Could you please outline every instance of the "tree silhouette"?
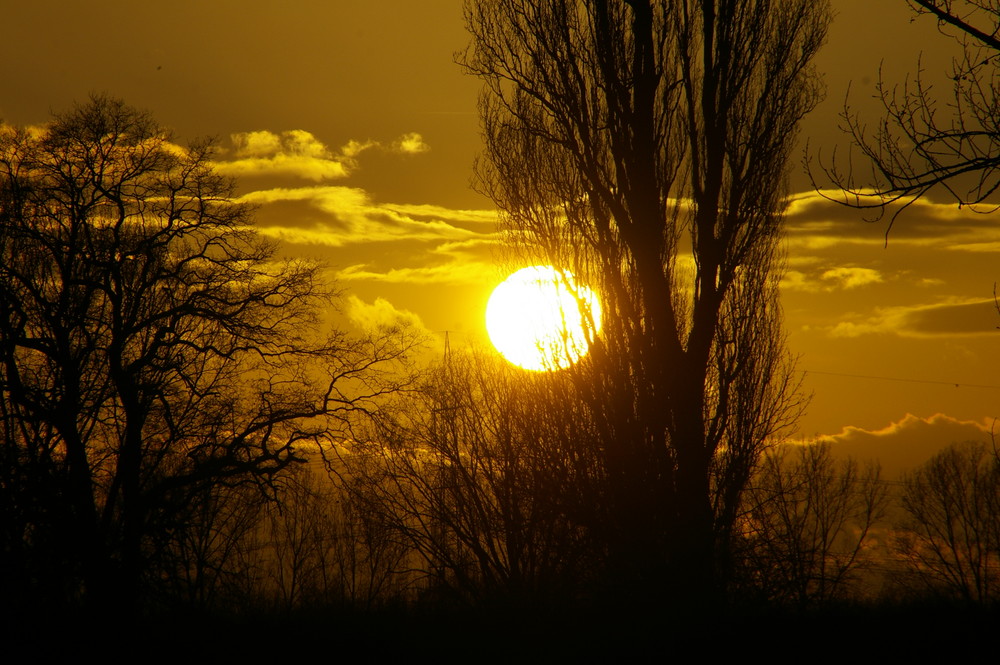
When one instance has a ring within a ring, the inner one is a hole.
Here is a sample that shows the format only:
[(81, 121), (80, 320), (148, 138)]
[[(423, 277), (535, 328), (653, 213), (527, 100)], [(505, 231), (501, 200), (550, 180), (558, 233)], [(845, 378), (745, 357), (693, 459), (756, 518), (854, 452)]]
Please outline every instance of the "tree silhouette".
[(485, 84), (480, 107), (487, 149), (477, 169), (480, 186), (500, 208), (517, 261), (547, 262), (598, 288), (606, 316), (588, 357), (574, 368), (601, 430), (601, 454), (607, 477), (609, 571), (620, 578), (620, 587), (655, 596), (668, 587), (677, 603), (703, 603), (718, 591), (731, 522), (743, 486), (765, 442), (793, 418), (799, 406), (782, 342), (775, 282), (787, 160), (800, 118), (814, 106), (820, 93), (810, 62), (825, 36), (827, 4), (796, 0), (647, 2), (486, 0), (465, 5), (472, 43), (460, 62)]
[(888, 204), (902, 203), (893, 218), (910, 203), (934, 189), (942, 190), (960, 204), (995, 203), (994, 195), (1000, 185), (1000, 122), (996, 109), (999, 102), (996, 78), (997, 59), (1000, 54), (1000, 6), (992, 0), (912, 0), (911, 4), (917, 13), (935, 18), (942, 33), (950, 36), (962, 46), (962, 54), (952, 61), (950, 100), (939, 99), (936, 94), (938, 87), (926, 82), (923, 68), (919, 66), (916, 76), (899, 87), (879, 79), (878, 94), (885, 115), (870, 133), (864, 119), (846, 107), (844, 112), (845, 128), (871, 167), (866, 177), (859, 177), (849, 169), (845, 171), (835, 161), (823, 169), (831, 181), (847, 195), (842, 202), (856, 207), (885, 209)]
[(60, 577), (64, 597), (129, 610), (159, 573), (157, 567), (185, 524), (196, 499), (214, 487), (258, 484), (264, 491), (287, 466), (302, 459), (297, 446), (329, 438), (338, 418), (397, 386), (378, 367), (405, 354), (406, 342), (399, 336), (354, 341), (338, 331), (325, 338), (315, 334), (318, 309), (329, 301), (315, 265), (274, 258), (274, 247), (254, 235), (250, 208), (233, 201), (233, 182), (212, 172), (212, 144), (178, 145), (146, 114), (110, 97), (98, 96), (60, 116), (43, 129), (4, 129), (0, 141), (0, 378), (5, 460), (4, 508), (17, 526), (5, 534), (5, 550), (30, 549), (25, 555), (52, 558), (35, 575)]
[(595, 504), (599, 504), (599, 465), (594, 458), (591, 421), (580, 401), (566, 375), (543, 373), (525, 377), (493, 357), (473, 352), (453, 355), (432, 373), (423, 389), (395, 412), (392, 420), (383, 420), (369, 440), (357, 440), (337, 462), (356, 506), (392, 530), (414, 555), (407, 565), (421, 572), (418, 586), (435, 597), (474, 605), (495, 602), (545, 602), (570, 597), (590, 583), (597, 558), (592, 537)]
[(750, 594), (759, 594), (769, 602), (794, 604), (801, 609), (817, 607), (847, 596), (866, 565), (865, 552), (872, 529), (885, 515), (888, 502), (886, 488), (879, 480), (879, 467), (870, 465), (861, 470), (852, 458), (838, 463), (832, 457), (830, 443), (797, 446), (795, 453), (784, 447), (769, 451), (755, 474), (745, 497), (740, 548), (741, 571)]
[(1000, 579), (1000, 462), (985, 444), (966, 443), (949, 446), (905, 478), (901, 502), (906, 514), (896, 548), (908, 564), (911, 581), (916, 581), (922, 588), (970, 603), (984, 605), (997, 602)]

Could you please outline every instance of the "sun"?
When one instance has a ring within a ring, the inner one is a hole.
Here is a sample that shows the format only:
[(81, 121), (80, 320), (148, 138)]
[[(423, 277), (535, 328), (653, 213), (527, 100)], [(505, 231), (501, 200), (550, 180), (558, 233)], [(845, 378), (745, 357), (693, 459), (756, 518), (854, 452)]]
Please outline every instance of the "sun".
[(495, 288), (488, 302), (486, 312), (486, 326), (491, 342), (508, 361), (527, 370), (548, 371), (567, 368), (586, 354), (592, 335), (600, 331), (601, 309), (595, 293), (588, 287), (576, 284), (572, 274), (558, 271), (553, 266), (531, 266), (515, 272)]

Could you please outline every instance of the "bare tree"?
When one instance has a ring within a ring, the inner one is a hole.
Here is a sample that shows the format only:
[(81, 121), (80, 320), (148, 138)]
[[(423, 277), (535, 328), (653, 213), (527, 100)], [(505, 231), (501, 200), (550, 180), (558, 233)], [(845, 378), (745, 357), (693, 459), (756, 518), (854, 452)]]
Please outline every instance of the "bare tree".
[(925, 69), (919, 64), (916, 75), (900, 86), (879, 79), (878, 94), (885, 113), (870, 132), (864, 118), (846, 107), (844, 112), (845, 128), (872, 168), (863, 176), (842, 168), (835, 161), (824, 169), (827, 175), (846, 195), (842, 202), (858, 207), (882, 208), (893, 203), (901, 204), (893, 218), (910, 203), (934, 189), (944, 192), (960, 204), (989, 204), (991, 210), (995, 208), (995, 194), (1000, 183), (1000, 123), (997, 70), (1000, 54), (1000, 5), (994, 0), (908, 0), (916, 13), (935, 19), (941, 32), (955, 40), (961, 47), (961, 54), (953, 59), (948, 77), (952, 84), (948, 98), (938, 98), (939, 87), (927, 82)]
[(905, 479), (902, 502), (906, 515), (897, 544), (900, 553), (908, 563), (912, 579), (917, 581), (925, 591), (940, 592), (969, 603), (988, 604), (996, 602), (1000, 583), (1000, 463), (986, 444), (951, 445)]
[(858, 576), (870, 562), (864, 556), (873, 527), (884, 518), (888, 503), (886, 487), (880, 480), (877, 465), (861, 469), (852, 459), (837, 463), (832, 457), (829, 443), (799, 446), (793, 454), (787, 445), (770, 451), (752, 479), (740, 519), (741, 532), (740, 563), (743, 584), (748, 586), (750, 594), (759, 594), (767, 601), (792, 604), (803, 610), (845, 597), (859, 580)]
[(800, 118), (813, 107), (821, 94), (810, 63), (824, 38), (828, 16), (827, 3), (790, 0), (674, 2), (571, 0), (537, 3), (526, 0), (485, 0), (465, 5), (472, 43), (460, 62), (485, 84), (480, 106), (487, 149), (477, 168), (480, 185), (500, 209), (517, 260), (549, 263), (598, 289), (605, 313), (601, 334), (594, 337), (589, 356), (574, 368), (601, 432), (600, 451), (607, 478), (609, 568), (623, 587), (656, 594), (668, 585), (681, 604), (711, 599), (719, 585), (717, 517), (728, 514), (764, 442), (790, 420), (797, 408), (789, 360), (783, 354), (773, 271), (777, 268), (787, 162)]
[(410, 549), (385, 522), (380, 514), (369, 511), (357, 500), (357, 495), (339, 484), (341, 480), (309, 465), (295, 470), (284, 478), (275, 501), (265, 504), (251, 538), (239, 545), (245, 552), (254, 552), (254, 564), (249, 571), (253, 584), (248, 595), (256, 603), (283, 611), (314, 607), (344, 606), (368, 610), (385, 603), (402, 600), (409, 577), (404, 570)]
[(393, 526), (394, 522), (350, 487), (336, 486), (334, 493), (336, 498), (333, 520), (335, 531), (332, 550), (326, 565), (327, 574), (336, 580), (341, 601), (351, 606), (367, 610), (382, 605), (406, 600), (413, 589), (418, 575), (412, 568), (413, 551), (409, 543)]
[(341, 332), (317, 333), (317, 310), (328, 301), (316, 266), (274, 258), (274, 247), (253, 233), (250, 208), (233, 201), (233, 182), (213, 173), (211, 144), (175, 145), (150, 116), (110, 97), (93, 97), (38, 131), (4, 128), (0, 140), (0, 389), (6, 423), (5, 453), (21, 468), (41, 470), (14, 500), (19, 505), (41, 505), (58, 496), (58, 514), (39, 515), (31, 526), (37, 543), (44, 533), (74, 543), (62, 553), (67, 565), (57, 569), (89, 600), (127, 609), (135, 604), (143, 580), (156, 575), (157, 561), (183, 524), (189, 504), (215, 485), (254, 483), (265, 489), (288, 466), (302, 459), (298, 445), (326, 440), (350, 410), (373, 407), (377, 396), (400, 385), (378, 368), (406, 354), (407, 340), (396, 333), (377, 339), (351, 339)]
[(510, 368), (480, 354), (454, 356), (434, 374), (418, 401), (410, 401), (368, 441), (356, 441), (339, 461), (357, 504), (408, 543), (414, 555), (408, 566), (422, 578), (418, 585), (427, 592), (462, 601), (544, 601), (585, 585), (595, 560), (588, 519), (596, 507), (579, 505), (580, 500), (600, 504), (598, 492), (580, 492), (585, 486), (597, 490), (599, 470), (588, 445), (587, 415), (564, 408), (580, 401), (562, 393), (573, 388), (564, 375), (539, 374), (526, 381)]
[(206, 488), (201, 495), (191, 494), (183, 517), (184, 527), (174, 530), (158, 558), (159, 578), (156, 582), (160, 596), (188, 609), (239, 611), (254, 601), (260, 575), (261, 559), (254, 547), (254, 537), (268, 503), (267, 497), (252, 485), (231, 487), (222, 484)]

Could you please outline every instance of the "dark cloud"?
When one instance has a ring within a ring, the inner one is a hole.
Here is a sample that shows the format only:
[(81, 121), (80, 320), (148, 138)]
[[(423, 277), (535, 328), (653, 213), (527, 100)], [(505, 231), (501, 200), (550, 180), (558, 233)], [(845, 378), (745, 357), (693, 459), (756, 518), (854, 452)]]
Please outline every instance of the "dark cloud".
[(834, 454), (839, 457), (850, 457), (860, 462), (877, 462), (881, 464), (883, 478), (896, 479), (927, 461), (932, 456), (950, 444), (969, 441), (991, 442), (990, 425), (985, 422), (961, 421), (939, 413), (924, 419), (908, 413), (904, 418), (876, 431), (847, 426), (838, 434), (820, 437), (810, 441), (831, 443)]
[[(922, 199), (908, 205), (894, 204), (885, 208), (881, 215), (878, 210), (861, 210), (834, 202), (841, 194), (829, 192), (807, 192), (792, 196), (786, 215), (786, 228), (790, 238), (822, 238), (845, 241), (866, 241), (879, 240), (890, 245), (930, 242), (934, 244), (947, 245), (958, 241), (987, 240), (1000, 240), (1000, 226), (994, 217), (967, 206), (948, 205)], [(898, 211), (898, 215), (890, 230), (889, 222)]]
[(975, 302), (922, 308), (912, 311), (907, 318), (915, 332), (932, 335), (967, 334), (997, 334), (1000, 317), (993, 301)]
[(967, 301), (927, 305), (876, 307), (874, 314), (862, 316), (855, 315), (837, 323), (830, 331), (834, 337), (857, 337), (874, 334), (889, 334), (910, 337), (942, 337), (972, 335), (994, 335), (999, 332), (1000, 316), (993, 301)]

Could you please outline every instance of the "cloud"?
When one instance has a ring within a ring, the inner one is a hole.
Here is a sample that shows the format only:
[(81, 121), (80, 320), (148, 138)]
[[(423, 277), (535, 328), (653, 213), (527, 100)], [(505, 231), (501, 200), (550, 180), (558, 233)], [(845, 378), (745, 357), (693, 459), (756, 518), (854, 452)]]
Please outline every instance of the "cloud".
[(236, 176), (255, 175), (270, 175), (295, 176), (315, 181), (345, 178), (354, 166), (353, 155), (334, 154), (310, 133), (303, 130), (290, 130), (278, 134), (264, 130), (233, 134), (231, 138), (235, 153), (235, 159), (215, 163), (216, 170), (223, 174)]
[(804, 272), (796, 270), (787, 270), (782, 277), (780, 283), (780, 287), (785, 290), (790, 290), (808, 292), (812, 292), (819, 291), (821, 287), (815, 280), (811, 280)]
[(880, 429), (870, 430), (849, 426), (837, 434), (820, 437), (799, 443), (830, 443), (834, 454), (840, 457), (851, 457), (862, 463), (878, 461), (881, 465), (883, 478), (895, 479), (916, 468), (942, 449), (953, 443), (972, 441), (990, 442), (992, 422), (961, 421), (941, 413), (923, 419), (911, 414)]
[(418, 315), (408, 310), (398, 309), (387, 300), (378, 296), (373, 303), (368, 303), (351, 294), (346, 301), (346, 313), (349, 319), (364, 330), (380, 330), (404, 327), (424, 333), (428, 332)]
[[(278, 188), (249, 193), (240, 199), (245, 202), (260, 205), (288, 202), (304, 202), (325, 214), (324, 221), (307, 228), (292, 227), (283, 225), (261, 225), (257, 227), (260, 232), (292, 243), (321, 245), (339, 247), (350, 244), (395, 241), (458, 241), (493, 238), (494, 225), (484, 228), (483, 222), (495, 213), (491, 211), (456, 211), (430, 206), (411, 206), (375, 203), (364, 189), (339, 186), (318, 186), (298, 188)], [(420, 215), (406, 214), (416, 210)]]
[(464, 240), (442, 243), (436, 246), (432, 251), (437, 254), (442, 254), (454, 257), (464, 257), (479, 256), (486, 252), (492, 252), (496, 246), (496, 239), (493, 235), (487, 236), (472, 238)]
[(829, 330), (831, 336), (851, 338), (869, 334), (893, 334), (905, 337), (940, 337), (970, 335), (995, 335), (1000, 321), (995, 303), (991, 300), (960, 300), (928, 305), (877, 307), (875, 315), (852, 321), (841, 321)]
[(993, 240), (995, 241), (963, 243), (957, 243), (948, 246), (948, 249), (956, 251), (976, 252), (995, 253), (1000, 253), (1000, 240)]
[(392, 150), (404, 154), (418, 154), (430, 151), (430, 148), (424, 141), (420, 133), (411, 132), (403, 135), (392, 143)]
[(491, 264), (463, 261), (453, 261), (448, 263), (422, 267), (394, 268), (384, 271), (372, 270), (368, 264), (357, 264), (339, 271), (336, 276), (339, 281), (365, 281), (389, 283), (418, 284), (480, 284), (493, 278), (496, 274), (496, 268)]
[(782, 277), (780, 284), (781, 289), (806, 292), (849, 290), (884, 282), (882, 274), (876, 269), (848, 266), (833, 268), (827, 269), (822, 272), (815, 271), (811, 274), (798, 270), (788, 270)]
[[(282, 137), (269, 131), (252, 131), (254, 132), (239, 133), (231, 135), (231, 139), (234, 146), (236, 156), (242, 158), (266, 158), (283, 151), (284, 147)], [(310, 134), (307, 138), (304, 132), (285, 132), (287, 143), (292, 144), (317, 143)], [(312, 150), (307, 150), (305, 154), (326, 150), (320, 143)]]
[(835, 288), (846, 289), (852, 289), (871, 284), (879, 283), (883, 281), (881, 274), (876, 270), (867, 268), (853, 267), (840, 267), (827, 270), (822, 274), (820, 278), (825, 281), (835, 283)]
[(216, 170), (223, 174), (237, 176), (294, 176), (317, 182), (345, 178), (358, 167), (357, 158), (364, 152), (374, 149), (402, 154), (419, 154), (431, 150), (420, 134), (413, 132), (405, 134), (387, 145), (375, 140), (350, 140), (336, 151), (332, 150), (308, 131), (297, 129), (277, 133), (265, 130), (231, 134), (234, 159), (215, 162)]
[(485, 209), (481, 210), (452, 209), (441, 206), (428, 204), (402, 204), (393, 203), (384, 205), (385, 208), (406, 215), (418, 218), (430, 218), (467, 223), (486, 224), (495, 226), (498, 222), (498, 211)]
[[(1000, 251), (1000, 227), (992, 217), (982, 213), (991, 211), (953, 204), (937, 203), (925, 197), (914, 201), (904, 201), (887, 207), (880, 216), (878, 209), (859, 210), (836, 202), (844, 199), (840, 191), (800, 192), (789, 198), (785, 216), (788, 246), (795, 249), (826, 249), (832, 246), (850, 244), (880, 244), (931, 247), (952, 251), (976, 251), (983, 252)], [(889, 221), (898, 213), (890, 231)]]
[(438, 243), (419, 255), (409, 254), (410, 263), (422, 262), (426, 265), (385, 266), (368, 263), (355, 264), (341, 270), (335, 275), (338, 281), (360, 281), (390, 284), (427, 285), (481, 285), (492, 282), (497, 283), (502, 278), (492, 256), (495, 246), (495, 240), (491, 235), (466, 240)]
[(341, 154), (348, 158), (352, 159), (364, 152), (379, 145), (376, 141), (371, 140), (363, 141), (351, 140), (341, 148)]
[(322, 224), (318, 224), (312, 228), (300, 228), (275, 225), (256, 225), (254, 228), (259, 234), (285, 242), (293, 244), (310, 245), (333, 247), (341, 247), (352, 242), (351, 238), (347, 237), (339, 230)]
[[(337, 279), (341, 281), (400, 284), (477, 285), (494, 278), (496, 272), (492, 254), (497, 245), (496, 212), (492, 210), (461, 210), (432, 205), (395, 204), (375, 202), (364, 189), (341, 186), (324, 185), (298, 188), (277, 188), (248, 193), (240, 201), (262, 207), (260, 218), (265, 218), (254, 227), (261, 233), (287, 243), (335, 248), (382, 243), (396, 243), (382, 249), (379, 259), (373, 262), (350, 255), (347, 266), (338, 272)], [(312, 220), (310, 225), (292, 226), (293, 220)], [(320, 215), (303, 212), (303, 205), (318, 211)], [(281, 223), (268, 223), (277, 218)]]
[(12, 138), (22, 131), (30, 140), (40, 140), (48, 136), (50, 129), (50, 124), (30, 124), (21, 126), (8, 123), (0, 117), (0, 137)]

